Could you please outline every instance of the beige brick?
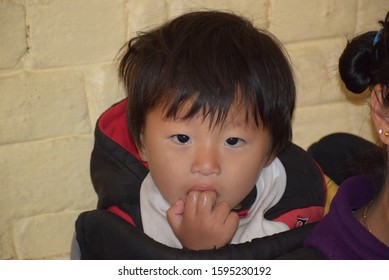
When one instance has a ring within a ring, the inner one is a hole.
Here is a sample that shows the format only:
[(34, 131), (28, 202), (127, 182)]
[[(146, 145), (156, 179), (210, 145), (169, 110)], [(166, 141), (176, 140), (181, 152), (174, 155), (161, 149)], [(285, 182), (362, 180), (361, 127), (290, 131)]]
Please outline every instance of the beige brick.
[(27, 0), (27, 23), (30, 28), (30, 65), (36, 68), (44, 68), (61, 66), (86, 64), (104, 61), (112, 61), (126, 38), (125, 11), (125, 0), (98, 0), (90, 1), (68, 0), (61, 1), (53, 0)]
[(0, 260), (4, 260), (13, 259), (15, 258), (15, 255), (13, 243), (13, 237), (11, 229), (10, 223), (1, 223), (0, 230)]
[(0, 138), (0, 144), (33, 140), (71, 134), (91, 133), (91, 129), (85, 95), (85, 88), (82, 72), (72, 69), (67, 70), (32, 72), (24, 72), (14, 75), (0, 77), (0, 93), (1, 97), (0, 108), (0, 125), (1, 129)]
[(183, 1), (171, 1), (170, 8), (170, 17), (174, 17), (186, 12), (197, 10), (215, 10), (230, 11), (249, 18), (253, 20), (255, 24), (265, 29), (268, 25), (267, 16), (269, 1), (265, 0), (243, 0), (239, 1), (231, 0), (223, 0), (215, 1), (201, 0), (199, 1), (185, 0)]
[(125, 97), (124, 89), (122, 84), (119, 80), (116, 65), (109, 64), (111, 65), (106, 65), (96, 66), (87, 69), (84, 74), (85, 80), (85, 85), (86, 91), (89, 110), (89, 114), (91, 119), (91, 125), (94, 127), (97, 119), (104, 111), (112, 105)]
[(305, 148), (325, 135), (336, 132), (349, 132), (370, 140), (375, 141), (369, 114), (369, 107), (365, 104), (358, 104), (360, 105), (344, 102), (337, 103), (330, 103), (306, 107), (301, 107), (296, 109), (293, 122), (294, 142), (304, 148)]
[(158, 26), (167, 20), (188, 12), (202, 10), (214, 10), (231, 11), (249, 18), (258, 26), (264, 28), (268, 26), (267, 18), (268, 4), (268, 0), (245, 0), (241, 1), (229, 0), (210, 1), (202, 0), (198, 1), (186, 0), (177, 1), (173, 0), (162, 1), (148, 0), (136, 0), (129, 2), (129, 20), (130, 32), (129, 37), (133, 37), (137, 31), (150, 29)]
[(128, 26), (129, 28), (127, 36), (129, 39), (135, 36), (137, 32), (151, 29), (165, 22), (168, 17), (168, 8), (167, 1), (143, 0), (134, 0), (128, 2)]
[(347, 39), (341, 38), (337, 39), (317, 40), (313, 41), (287, 44), (286, 48), (291, 58), (292, 64), (296, 79), (297, 91), (297, 106), (305, 106), (345, 100), (344, 94), (341, 93), (341, 84), (338, 68), (338, 59)]
[(1, 172), (0, 183), (1, 188), (0, 205), (0, 227), (11, 220), (45, 213), (57, 212), (66, 209), (78, 209), (95, 208), (97, 198), (92, 187), (89, 172), (89, 164), (93, 141), (92, 136), (84, 137), (80, 136), (33, 142), (0, 146), (0, 168)]
[(12, 223), (13, 227), (14, 243), (17, 259), (68, 259), (70, 251), (72, 238), (74, 231), (74, 223), (80, 211), (64, 211), (62, 212), (33, 216), (18, 220)]
[(379, 20), (384, 20), (387, 12), (389, 11), (389, 4), (388, 0), (373, 0), (375, 1), (367, 0), (359, 0), (359, 5), (360, 9), (358, 9), (357, 16), (357, 24), (355, 32), (353, 35), (373, 30), (378, 30), (382, 27), (376, 22)]
[(1, 40), (0, 49), (0, 69), (16, 67), (20, 61), (20, 60), (27, 51), (27, 32), (25, 20), (26, 12), (23, 6), (18, 3), (14, 1), (0, 1), (0, 36)]
[(357, 0), (346, 0), (342, 1), (328, 0), (313, 0), (309, 1), (303, 0), (292, 0), (288, 1), (278, 0), (271, 0), (271, 7), (269, 15), (270, 26), (269, 29), (274, 33), (284, 42), (294, 42), (304, 40), (323, 38), (334, 36), (342, 36), (350, 30), (354, 30), (356, 17), (355, 16), (357, 9)]

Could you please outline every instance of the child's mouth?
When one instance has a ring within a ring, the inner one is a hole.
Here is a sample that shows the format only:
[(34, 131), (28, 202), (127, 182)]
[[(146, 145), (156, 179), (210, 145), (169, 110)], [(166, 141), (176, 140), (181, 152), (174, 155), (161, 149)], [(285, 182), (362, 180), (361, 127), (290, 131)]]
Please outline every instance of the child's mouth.
[(204, 184), (198, 184), (200, 185), (196, 185), (190, 188), (190, 191), (189, 189), (188, 193), (192, 191), (200, 191), (198, 192), (211, 191), (216, 192), (216, 190), (212, 187), (208, 185)]

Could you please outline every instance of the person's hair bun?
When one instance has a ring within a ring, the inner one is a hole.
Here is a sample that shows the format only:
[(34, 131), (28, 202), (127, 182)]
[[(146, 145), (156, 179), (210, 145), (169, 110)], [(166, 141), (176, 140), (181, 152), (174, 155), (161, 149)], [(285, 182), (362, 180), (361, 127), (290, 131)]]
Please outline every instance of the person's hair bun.
[(367, 89), (371, 84), (372, 77), (371, 76), (374, 65), (376, 60), (374, 58), (375, 53), (373, 44), (373, 40), (376, 32), (367, 32), (350, 40), (339, 59), (339, 70), (341, 78), (348, 90), (354, 93), (361, 93)]

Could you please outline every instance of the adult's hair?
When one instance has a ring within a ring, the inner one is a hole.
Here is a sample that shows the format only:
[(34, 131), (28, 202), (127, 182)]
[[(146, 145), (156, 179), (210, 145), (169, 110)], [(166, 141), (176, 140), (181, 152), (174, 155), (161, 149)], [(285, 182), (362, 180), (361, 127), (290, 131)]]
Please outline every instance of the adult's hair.
[[(379, 23), (382, 27), (382, 29), (378, 31), (372, 31), (364, 33), (350, 40), (339, 59), (339, 67), (340, 75), (348, 90), (354, 93), (361, 93), (369, 87), (373, 87), (377, 84), (389, 85), (389, 13), (388, 11), (384, 21), (379, 21)], [(389, 105), (389, 101), (386, 101), (385, 105)]]
[(232, 105), (237, 101), (246, 111), (246, 121), (252, 118), (257, 125), (261, 124), (270, 132), (271, 140), (270, 155), (276, 155), (288, 145), (292, 137), (291, 120), (295, 104), (295, 86), (292, 71), (287, 56), (278, 40), (268, 32), (255, 28), (249, 20), (231, 13), (215, 11), (200, 11), (184, 14), (148, 32), (142, 32), (128, 42), (120, 61), (119, 72), (127, 92), (129, 129), (137, 145), (142, 146), (140, 136), (144, 127), (146, 114), (157, 106), (163, 106), (166, 111), (166, 118), (177, 118), (183, 105), (192, 104), (183, 119), (189, 119), (200, 113), (204, 117), (210, 117), (212, 125), (223, 123)]

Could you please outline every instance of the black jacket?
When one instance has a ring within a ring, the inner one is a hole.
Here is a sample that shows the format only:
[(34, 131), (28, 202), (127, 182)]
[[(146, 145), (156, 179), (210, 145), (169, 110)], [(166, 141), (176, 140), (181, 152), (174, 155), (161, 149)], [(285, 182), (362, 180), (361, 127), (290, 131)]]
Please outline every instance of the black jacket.
[[(98, 209), (82, 213), (76, 221), (76, 236), (81, 252), (81, 259), (272, 259), (284, 256), (294, 250), (301, 247), (303, 241), (314, 224), (310, 224), (285, 232), (253, 240), (242, 244), (232, 244), (216, 250), (195, 251), (184, 249), (170, 248), (148, 237), (143, 231), (140, 210), (140, 186), (148, 172), (147, 165), (141, 160), (129, 133), (126, 115), (126, 99), (110, 107), (99, 119), (95, 131), (95, 143), (91, 158), (91, 176), (93, 185), (98, 197)], [(285, 168), (287, 175), (287, 184), (285, 192), (280, 201), (265, 213), (265, 218), (269, 220), (279, 219), (296, 209), (317, 208), (323, 208), (325, 203), (325, 186), (321, 170), (304, 150), (291, 143), (290, 146), (278, 156)], [(122, 217), (107, 210), (113, 205), (123, 213)], [(248, 208), (250, 206), (250, 196), (245, 199)], [(308, 257), (304, 255), (297, 258), (303, 258)]]

